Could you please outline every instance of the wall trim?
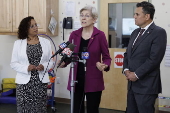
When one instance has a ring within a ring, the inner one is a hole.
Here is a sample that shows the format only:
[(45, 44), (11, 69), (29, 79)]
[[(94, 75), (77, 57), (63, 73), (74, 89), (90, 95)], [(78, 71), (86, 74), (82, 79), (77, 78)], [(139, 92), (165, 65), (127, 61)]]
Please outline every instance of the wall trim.
[[(55, 97), (55, 102), (59, 103), (70, 104), (71, 104), (71, 99), (63, 98)], [(159, 109), (159, 113), (170, 113), (170, 112), (166, 111), (160, 111)], [(86, 105), (86, 104), (85, 103), (85, 105)]]
[(63, 98), (55, 97), (55, 101), (59, 103), (71, 104), (71, 99)]

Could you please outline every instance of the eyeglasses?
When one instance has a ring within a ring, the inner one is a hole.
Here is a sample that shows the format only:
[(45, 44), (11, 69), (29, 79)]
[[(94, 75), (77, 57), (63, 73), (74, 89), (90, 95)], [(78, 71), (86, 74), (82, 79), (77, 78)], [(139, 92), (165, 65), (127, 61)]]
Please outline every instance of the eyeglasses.
[(82, 17), (88, 18), (92, 16), (89, 15), (80, 15), (80, 18), (84, 18)]
[(31, 29), (39, 27), (39, 25), (37, 24), (33, 25), (30, 26)]

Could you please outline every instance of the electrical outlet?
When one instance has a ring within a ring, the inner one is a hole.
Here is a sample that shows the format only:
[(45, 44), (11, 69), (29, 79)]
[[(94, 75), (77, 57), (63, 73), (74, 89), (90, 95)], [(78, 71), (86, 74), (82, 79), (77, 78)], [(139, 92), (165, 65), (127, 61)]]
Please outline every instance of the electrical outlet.
[(60, 84), (60, 77), (57, 77), (56, 79), (56, 83), (59, 84)]

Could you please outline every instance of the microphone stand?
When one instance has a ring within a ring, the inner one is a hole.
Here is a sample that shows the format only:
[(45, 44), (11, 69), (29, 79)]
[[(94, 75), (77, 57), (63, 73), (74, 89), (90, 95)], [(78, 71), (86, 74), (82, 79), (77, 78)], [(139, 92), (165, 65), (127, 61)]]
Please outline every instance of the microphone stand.
[(86, 60), (85, 59), (81, 60), (76, 60), (72, 59), (72, 58), (76, 58), (75, 57), (71, 57), (71, 64), (70, 69), (71, 67), (71, 80), (70, 84), (71, 88), (71, 113), (74, 113), (74, 91), (75, 83), (79, 82), (77, 81), (75, 81), (74, 78), (74, 68), (75, 62), (80, 62), (84, 63), (85, 71), (86, 73)]
[[(73, 54), (71, 56), (71, 68), (70, 66), (71, 70), (71, 80), (70, 84), (71, 88), (71, 113), (74, 113), (74, 91), (75, 83), (79, 82), (77, 81), (75, 81), (74, 78), (74, 68), (75, 62), (79, 62), (81, 61), (73, 58), (75, 58)], [(83, 62), (85, 67), (85, 72), (86, 70), (85, 61), (83, 58)], [(72, 40), (73, 45), (74, 44), (74, 40)]]
[(74, 91), (75, 83), (78, 82), (74, 80), (74, 66), (75, 64), (73, 59), (71, 62), (71, 80), (70, 84), (71, 88), (71, 113), (75, 112), (74, 111)]

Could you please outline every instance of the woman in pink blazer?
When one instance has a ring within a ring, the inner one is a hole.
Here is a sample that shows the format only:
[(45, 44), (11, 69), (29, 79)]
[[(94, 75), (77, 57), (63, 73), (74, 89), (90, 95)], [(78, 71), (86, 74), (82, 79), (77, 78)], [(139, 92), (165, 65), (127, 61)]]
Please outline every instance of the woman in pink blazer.
[[(78, 81), (79, 82), (75, 84), (74, 101), (74, 113), (84, 113), (84, 98), (86, 95), (87, 105), (87, 113), (99, 113), (99, 106), (101, 98), (102, 92), (103, 89), (104, 91), (104, 84), (103, 75), (102, 71), (109, 71), (111, 62), (111, 59), (109, 53), (108, 46), (104, 32), (101, 31), (97, 29), (94, 25), (96, 22), (98, 16), (97, 12), (95, 8), (90, 6), (86, 6), (80, 10), (80, 21), (82, 26), (81, 28), (77, 30), (72, 32), (70, 36), (69, 40), (71, 43), (73, 39), (76, 46), (74, 50), (74, 53), (79, 53), (83, 52), (83, 48), (86, 47), (88, 52), (89, 52), (90, 58), (86, 60), (86, 65), (87, 69), (85, 73), (84, 66), (84, 64), (80, 62), (76, 63), (74, 70), (74, 77), (76, 81)], [(70, 72), (68, 84), (68, 90), (71, 90), (70, 84), (71, 80), (71, 70)], [(64, 67), (68, 64), (62, 63), (60, 67)], [(81, 57), (81, 55), (78, 56)]]

